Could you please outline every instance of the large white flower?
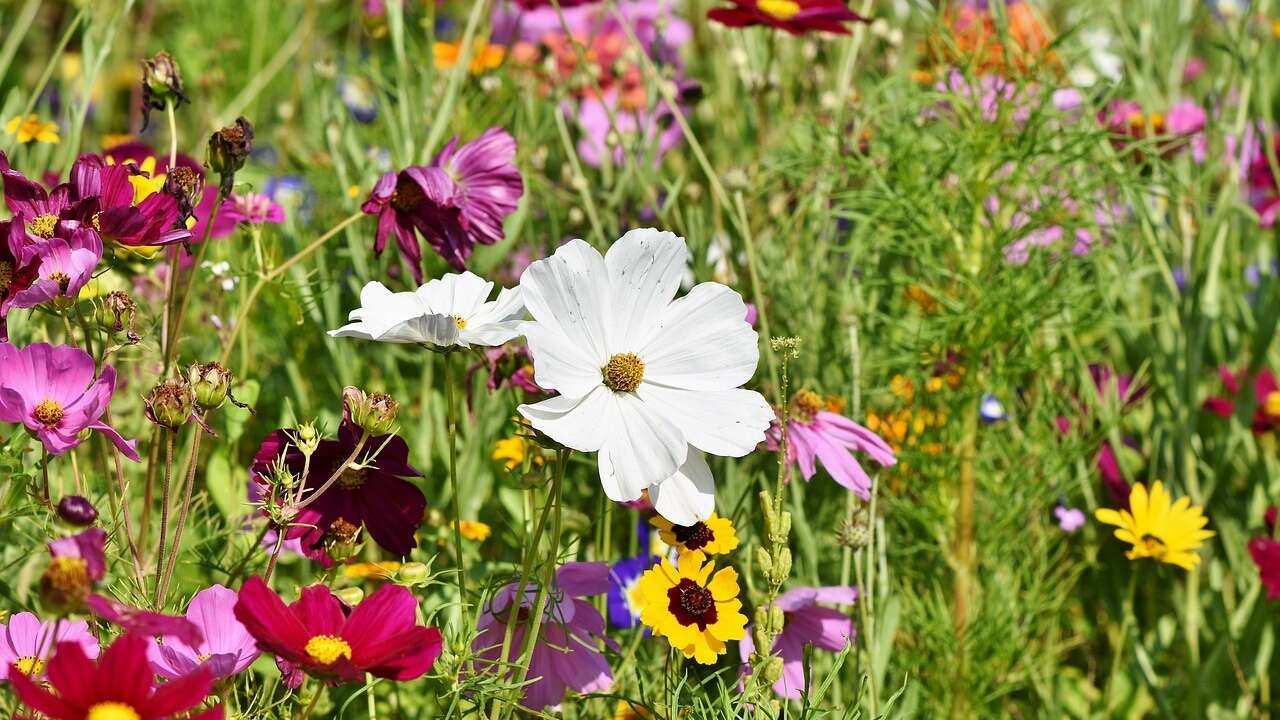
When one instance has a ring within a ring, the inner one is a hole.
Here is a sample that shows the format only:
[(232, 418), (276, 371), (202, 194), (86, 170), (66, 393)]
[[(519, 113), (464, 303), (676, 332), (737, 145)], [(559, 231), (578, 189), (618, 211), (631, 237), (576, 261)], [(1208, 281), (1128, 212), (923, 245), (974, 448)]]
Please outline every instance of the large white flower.
[(568, 242), (551, 257), (529, 265), (519, 285), (534, 321), (521, 324), (534, 360), (535, 381), (560, 395), (519, 409), (534, 427), (566, 446), (585, 452), (597, 451), (600, 477), (606, 494), (615, 501), (635, 500), (648, 488), (654, 507), (671, 522), (686, 525), (708, 517), (714, 507), (714, 481), (701, 452), (737, 457), (750, 453), (762, 439), (775, 414), (760, 393), (739, 388), (752, 377), (758, 362), (758, 337), (746, 320), (746, 306), (738, 294), (724, 285), (708, 282), (694, 286), (688, 294), (675, 300), (688, 252), (683, 237), (646, 228), (628, 232), (611, 247), (605, 257), (580, 239)]
[(353, 337), (384, 342), (426, 344), (442, 348), (454, 346), (498, 346), (517, 336), (524, 311), (520, 289), (501, 289), (496, 300), (488, 301), (494, 284), (468, 271), (461, 274), (450, 274), (430, 281), (413, 292), (393, 292), (378, 282), (370, 282), (361, 290), (361, 306), (349, 314), (350, 323), (328, 334), (337, 337)]

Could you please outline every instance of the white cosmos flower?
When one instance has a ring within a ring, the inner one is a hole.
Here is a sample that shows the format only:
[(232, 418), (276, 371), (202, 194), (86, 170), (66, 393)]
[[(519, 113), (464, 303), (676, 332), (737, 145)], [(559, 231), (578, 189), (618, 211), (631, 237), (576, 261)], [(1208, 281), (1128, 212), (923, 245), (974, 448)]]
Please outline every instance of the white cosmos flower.
[(646, 488), (657, 511), (673, 523), (687, 525), (708, 517), (714, 507), (714, 481), (701, 452), (737, 457), (750, 453), (762, 439), (775, 414), (760, 393), (739, 388), (753, 376), (758, 362), (758, 335), (745, 320), (746, 310), (742, 297), (724, 285), (708, 282), (694, 286), (687, 295), (675, 300), (688, 252), (684, 239), (668, 232), (645, 229), (628, 232), (603, 256), (584, 241), (573, 240), (559, 248), (552, 257), (532, 263), (521, 278), (520, 288), (533, 321), (520, 325), (534, 360), (535, 381), (542, 387), (559, 391), (559, 396), (518, 409), (534, 427), (565, 446), (585, 452), (598, 451), (599, 474), (606, 494), (615, 501), (636, 500)]
[(370, 282), (361, 290), (361, 306), (349, 314), (350, 323), (328, 333), (335, 337), (353, 337), (384, 342), (426, 344), (442, 348), (457, 346), (498, 346), (516, 337), (524, 311), (520, 289), (501, 289), (496, 300), (488, 301), (494, 284), (468, 271), (461, 274), (452, 273), (430, 281), (413, 292), (393, 292), (378, 282)]

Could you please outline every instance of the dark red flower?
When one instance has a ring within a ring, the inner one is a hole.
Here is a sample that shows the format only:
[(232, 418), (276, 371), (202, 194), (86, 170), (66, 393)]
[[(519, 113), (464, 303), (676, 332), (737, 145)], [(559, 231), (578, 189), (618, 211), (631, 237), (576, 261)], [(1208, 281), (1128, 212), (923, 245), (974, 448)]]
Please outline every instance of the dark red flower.
[(175, 198), (166, 192), (152, 192), (135, 205), (135, 190), (131, 177), (147, 175), (135, 164), (107, 164), (99, 155), (85, 154), (78, 159), (71, 171), (73, 197), (80, 199), (96, 198), (98, 211), (90, 218), (90, 222), (105, 239), (132, 246), (153, 246), (170, 244), (190, 239), (190, 232), (176, 224), (179, 218), (179, 208)]
[(1260, 581), (1266, 586), (1268, 599), (1280, 599), (1280, 543), (1269, 537), (1259, 537), (1251, 539), (1248, 546), (1251, 557), (1259, 569)]
[[(96, 663), (88, 658), (77, 642), (60, 643), (48, 665), (47, 677), (50, 687), (47, 689), (20, 672), (11, 673), (9, 678), (19, 699), (25, 707), (41, 713), (50, 720), (84, 720), (91, 717), (129, 718), (139, 720), (164, 720), (187, 712), (199, 706), (209, 694), (214, 680), (209, 672), (201, 670), (156, 687), (147, 655), (148, 640), (138, 635), (126, 634), (115, 641), (101, 656)], [(223, 713), (221, 705), (189, 718), (195, 720), (221, 720)]]
[(710, 9), (706, 17), (730, 27), (742, 27), (764, 24), (797, 35), (813, 31), (848, 34), (847, 22), (868, 22), (868, 19), (850, 10), (843, 0), (729, 0), (734, 7)]
[[(408, 446), (400, 437), (383, 435), (369, 438), (361, 455), (356, 459), (363, 466), (359, 469), (347, 468), (339, 478), (317, 498), (299, 510), (286, 534), (287, 539), (300, 538), (303, 550), (310, 558), (328, 567), (334, 562), (326, 550), (326, 542), (335, 525), (358, 528), (363, 525), (372, 539), (388, 551), (401, 556), (407, 555), (416, 546), (415, 531), (420, 526), (426, 506), (425, 496), (420, 489), (403, 478), (421, 476), (420, 472), (408, 463)], [(251, 471), (253, 500), (260, 501), (269, 496), (274, 464), (280, 461), (295, 477), (302, 476), (306, 458), (283, 429), (268, 434), (255, 456)], [(356, 449), (361, 432), (348, 417), (344, 417), (336, 440), (321, 440), (311, 459), (308, 475), (303, 479), (303, 500), (320, 488)]]
[(416, 679), (430, 670), (442, 650), (442, 636), (437, 628), (416, 625), (416, 600), (406, 588), (392, 584), (384, 585), (347, 614), (344, 604), (324, 585), (304, 587), (298, 600), (289, 606), (258, 577), (252, 577), (240, 589), (235, 615), (257, 641), (260, 649), (275, 655), (289, 682), (300, 681), (301, 677), (289, 678), (287, 672), (296, 669), (318, 678), (336, 682), (360, 681), (366, 672), (381, 678), (403, 681)]
[[(1261, 368), (1253, 379), (1253, 412), (1251, 426), (1254, 435), (1261, 435), (1269, 431), (1280, 429), (1280, 385), (1272, 371), (1266, 368)], [(1249, 382), (1247, 370), (1242, 368), (1238, 373), (1233, 373), (1227, 366), (1221, 366), (1218, 371), (1226, 395), (1212, 396), (1206, 399), (1203, 404), (1204, 409), (1223, 418), (1230, 418), (1236, 413), (1237, 405), (1242, 386)]]

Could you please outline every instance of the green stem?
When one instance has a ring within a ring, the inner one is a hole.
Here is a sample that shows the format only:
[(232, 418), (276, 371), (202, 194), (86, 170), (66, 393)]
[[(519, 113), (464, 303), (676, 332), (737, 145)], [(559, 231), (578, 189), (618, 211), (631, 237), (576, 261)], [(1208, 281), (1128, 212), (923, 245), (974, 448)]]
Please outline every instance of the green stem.
[[(197, 428), (188, 463), (188, 469), (182, 503), (175, 528), (173, 540), (160, 584), (159, 596), (162, 600), (167, 593), (172, 576), (175, 570), (182, 536), (189, 513), (199, 458), (199, 452), (203, 435), (203, 431)], [(202, 417), (202, 421), (208, 416), (206, 412)]]
[(161, 608), (161, 570), (164, 566), (165, 558), (165, 548), (167, 537), (170, 491), (173, 467), (175, 441), (177, 436), (177, 430), (166, 430), (166, 439), (165, 462), (162, 484), (162, 490), (159, 537), (156, 561), (156, 575), (154, 587), (154, 606), (157, 611)]
[(460, 526), (462, 518), (460, 511), (460, 495), (457, 477), (457, 412), (455, 399), (453, 359), (454, 352), (447, 352), (444, 356), (444, 377), (449, 453), (449, 477), (452, 497), (453, 529), (457, 568), (457, 578), (459, 594), (460, 610), (466, 601), (466, 573), (463, 543)]

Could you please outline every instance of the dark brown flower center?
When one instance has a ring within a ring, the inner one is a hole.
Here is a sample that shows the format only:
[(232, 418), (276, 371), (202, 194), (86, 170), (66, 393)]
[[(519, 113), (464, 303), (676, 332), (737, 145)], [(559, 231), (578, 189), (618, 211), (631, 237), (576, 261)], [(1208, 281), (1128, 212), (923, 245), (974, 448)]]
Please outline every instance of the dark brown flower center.
[(342, 543), (350, 543), (355, 541), (358, 532), (360, 527), (340, 517), (330, 524), (329, 533), (330, 537), (337, 542)]
[(702, 630), (717, 621), (717, 611), (712, 593), (691, 579), (682, 577), (680, 583), (668, 590), (669, 610), (683, 626), (696, 625)]
[(714, 532), (704, 522), (700, 521), (690, 526), (673, 525), (672, 531), (676, 539), (688, 550), (698, 550), (704, 547), (715, 539)]
[(32, 413), (33, 417), (44, 426), (49, 427), (55, 427), (61, 422), (64, 417), (64, 411), (58, 402), (49, 399), (45, 399), (36, 405)]
[(348, 489), (357, 489), (363, 486), (367, 479), (367, 470), (348, 467), (344, 469), (337, 480), (337, 484), (343, 488)]
[(395, 209), (407, 212), (416, 209), (424, 200), (425, 196), (420, 186), (412, 180), (400, 180), (391, 194), (390, 203)]
[(0, 260), (0, 293), (5, 292), (12, 283), (15, 269), (13, 263), (6, 260)]
[(70, 277), (67, 273), (60, 271), (56, 271), (48, 275), (47, 279), (58, 284), (62, 292), (66, 292), (70, 282)]
[(58, 221), (58, 216), (51, 214), (42, 214), (34, 219), (28, 226), (31, 232), (40, 237), (48, 239), (52, 237), (56, 228)]

